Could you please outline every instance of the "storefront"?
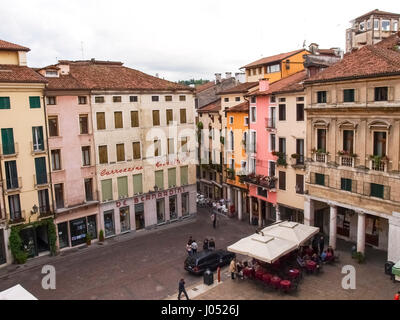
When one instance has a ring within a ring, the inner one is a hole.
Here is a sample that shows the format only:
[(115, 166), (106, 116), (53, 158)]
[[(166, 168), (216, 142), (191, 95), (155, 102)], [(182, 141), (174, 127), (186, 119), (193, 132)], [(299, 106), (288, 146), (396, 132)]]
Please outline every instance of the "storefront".
[(20, 230), (19, 232), (24, 250), (27, 252), (28, 258), (32, 258), (50, 250), (49, 240), (48, 233), (48, 224), (42, 224), (44, 225), (26, 227), (26, 228)]
[(123, 200), (110, 202), (101, 204), (100, 211), (101, 223), (104, 229), (105, 237), (109, 237), (134, 230), (139, 230), (179, 220), (180, 219), (196, 212), (196, 185), (188, 185), (190, 186), (177, 187), (162, 191), (149, 193), (129, 198)]
[(86, 243), (86, 235), (90, 233), (91, 239), (95, 239), (98, 237), (97, 228), (97, 214), (96, 214), (80, 218), (58, 223), (57, 226), (58, 233), (59, 247), (61, 249), (69, 247), (73, 247), (81, 244)]
[(5, 264), (7, 261), (6, 252), (5, 237), (4, 229), (0, 228), (0, 265)]

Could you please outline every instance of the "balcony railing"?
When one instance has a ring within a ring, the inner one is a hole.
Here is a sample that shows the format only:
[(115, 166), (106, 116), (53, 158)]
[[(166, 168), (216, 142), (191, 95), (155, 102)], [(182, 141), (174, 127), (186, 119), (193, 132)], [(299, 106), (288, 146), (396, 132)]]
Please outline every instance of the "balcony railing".
[(16, 178), (6, 179), (8, 180), (3, 180), (3, 187), (6, 193), (7, 192), (17, 191), (20, 190), (22, 187), (22, 178), (20, 177), (14, 177)]
[(271, 130), (276, 129), (276, 118), (265, 118), (265, 126), (267, 130)]
[(381, 160), (377, 160), (371, 159), (370, 162), (370, 169), (375, 171), (386, 172), (387, 170), (387, 161)]
[(276, 177), (259, 175), (254, 174), (250, 174), (248, 175), (243, 177), (242, 180), (245, 183), (254, 185), (269, 189), (275, 189), (276, 187), (276, 183), (277, 179)]
[(31, 147), (31, 151), (32, 155), (37, 154), (45, 153), (46, 151), (46, 147), (44, 142), (43, 145), (40, 145), (36, 143), (30, 142)]
[(354, 157), (346, 156), (340, 156), (340, 164), (341, 166), (354, 167), (355, 165), (355, 159)]
[(10, 212), (9, 216), (10, 220), (9, 219), (9, 224), (14, 224), (21, 223), (25, 221), (25, 210), (19, 211)]
[(315, 153), (314, 156), (314, 161), (317, 162), (323, 163), (327, 163), (328, 159), (328, 154), (324, 153)]
[[(0, 144), (0, 158), (15, 157), (17, 156), (19, 152), (19, 148), (18, 143), (13, 143), (15, 144), (5, 146)], [(3, 150), (3, 148), (5, 149), (7, 150)]]

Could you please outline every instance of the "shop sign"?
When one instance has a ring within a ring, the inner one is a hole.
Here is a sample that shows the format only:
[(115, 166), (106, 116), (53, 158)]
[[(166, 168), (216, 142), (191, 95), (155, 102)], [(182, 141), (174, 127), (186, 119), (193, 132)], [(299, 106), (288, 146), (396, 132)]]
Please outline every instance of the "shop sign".
[(143, 167), (142, 166), (138, 166), (136, 167), (132, 167), (121, 169), (116, 169), (110, 170), (104, 169), (100, 172), (100, 176), (107, 176), (117, 174), (127, 173), (135, 171), (139, 171), (143, 169)]

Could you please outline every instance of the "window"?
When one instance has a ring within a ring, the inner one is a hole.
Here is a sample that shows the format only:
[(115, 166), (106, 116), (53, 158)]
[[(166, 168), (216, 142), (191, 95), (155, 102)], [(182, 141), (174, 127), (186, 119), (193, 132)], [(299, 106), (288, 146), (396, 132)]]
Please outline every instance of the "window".
[(279, 171), (279, 189), (282, 190), (286, 190), (286, 172), (282, 171)]
[(257, 148), (257, 133), (256, 131), (252, 131), (251, 134), (251, 150), (249, 150), (253, 153), (256, 153), (257, 149), (256, 146)]
[(284, 155), (282, 156), (285, 157), (286, 155), (286, 138), (279, 138), (279, 152)]
[(280, 72), (280, 64), (274, 64), (276, 65), (271, 65), (267, 66), (267, 73), (271, 73)]
[(299, 121), (304, 121), (304, 104), (296, 104), (296, 120)]
[(123, 128), (123, 119), (122, 112), (114, 112), (114, 119), (115, 129)]
[(80, 130), (80, 134), (88, 134), (88, 115), (80, 115), (79, 118)]
[(383, 185), (371, 183), (370, 186), (370, 196), (379, 198), (383, 199), (384, 197), (384, 187)]
[(85, 194), (85, 198), (87, 202), (89, 201), (93, 201), (93, 179), (91, 178), (86, 178), (85, 180), (84, 178)]
[(186, 101), (186, 96), (184, 95), (180, 95), (179, 97), (179, 101)]
[(85, 96), (78, 96), (78, 104), (82, 105), (83, 104), (87, 104), (87, 97)]
[(165, 97), (165, 101), (167, 102), (171, 102), (172, 100), (172, 96), (170, 95), (166, 96)]
[(382, 20), (382, 31), (390, 31), (390, 20)]
[(41, 157), (39, 158), (35, 158), (35, 165), (36, 179), (36, 183), (39, 185), (44, 185), (48, 183), (47, 173), (46, 164), (46, 159), (45, 157)]
[(286, 102), (286, 98), (279, 98), (279, 102)]
[(181, 186), (182, 186), (188, 185), (188, 166), (182, 166), (181, 168), (180, 166), (181, 182)]
[(355, 100), (355, 90), (353, 89), (347, 89), (343, 90), (343, 101), (346, 102), (354, 102)]
[(256, 103), (256, 98), (257, 97), (253, 96), (251, 98), (251, 103), (254, 103), (252, 104)]
[(285, 121), (286, 119), (286, 105), (282, 104), (280, 104), (279, 107), (279, 121)]
[(230, 150), (232, 150), (233, 152), (234, 148), (234, 132), (232, 131), (230, 131)]
[(256, 121), (256, 107), (251, 107), (250, 110), (250, 118), (252, 123), (255, 123)]
[(8, 97), (0, 97), (0, 109), (10, 109), (10, 98)]
[(20, 198), (19, 194), (16, 195), (8, 196), (9, 207), (10, 213), (10, 219), (13, 220), (19, 219), (22, 218), (21, 213), (22, 215), (20, 203)]
[(32, 127), (32, 138), (33, 144), (32, 142), (33, 151), (36, 152), (44, 151), (44, 144), (43, 133), (43, 129), (40, 125), (39, 127)]
[(394, 21), (393, 24), (393, 31), (397, 32), (398, 30), (398, 21)]
[(371, 30), (371, 20), (368, 20), (367, 23), (367, 30)]
[(53, 171), (60, 170), (61, 170), (61, 159), (60, 150), (58, 149), (56, 150), (51, 150), (51, 160)]
[(157, 223), (160, 223), (158, 224), (165, 222), (165, 202), (164, 198), (160, 199), (157, 199), (156, 202), (156, 207), (157, 219)]
[(154, 139), (154, 156), (156, 157), (161, 156), (161, 140), (156, 139), (155, 141)]
[(160, 124), (160, 119), (159, 110), (154, 110), (152, 111), (153, 119), (153, 126), (159, 126)]
[(56, 208), (59, 209), (64, 208), (64, 199), (63, 188), (63, 184), (55, 184), (54, 187), (54, 191), (56, 203)]
[(141, 155), (140, 142), (133, 142), (133, 159), (138, 160), (136, 159), (141, 159)]
[(104, 130), (106, 129), (105, 114), (104, 112), (98, 112), (96, 113), (97, 125), (97, 130)]
[(274, 177), (275, 177), (276, 173), (276, 165), (274, 161), (269, 161), (269, 176)]
[(123, 143), (121, 144), (117, 144), (116, 147), (117, 158), (117, 162), (125, 161), (125, 152), (124, 145)]
[(56, 105), (56, 97), (54, 96), (48, 96), (47, 99), (47, 104), (50, 105)]
[(139, 127), (139, 116), (138, 111), (131, 111), (131, 127)]
[(361, 31), (365, 31), (365, 22), (360, 22), (359, 26), (359, 30)]
[(315, 173), (315, 183), (318, 185), (325, 186), (325, 175), (323, 174)]
[(183, 124), (187, 123), (186, 114), (186, 109), (180, 109), (180, 123)]
[(286, 70), (290, 70), (290, 59), (287, 59), (285, 62)]
[(375, 90), (375, 101), (387, 101), (388, 99), (388, 87), (376, 87)]
[(99, 151), (99, 160), (100, 164), (108, 164), (108, 157), (107, 146), (100, 146), (98, 147)]
[(347, 191), (351, 192), (352, 190), (352, 180), (350, 179), (345, 178), (341, 178), (341, 190)]
[(95, 98), (95, 103), (104, 103), (105, 101), (105, 100), (104, 96), (98, 96), (96, 97)]
[(296, 174), (296, 193), (299, 194), (304, 194), (304, 175), (302, 175)]
[(17, 189), (20, 187), (19, 184), (18, 174), (17, 169), (16, 161), (15, 160), (13, 161), (6, 161), (5, 164), (6, 182), (6, 186), (8, 190)]
[(188, 152), (188, 147), (187, 145), (188, 141), (188, 137), (182, 137), (181, 140), (181, 152)]
[(352, 130), (344, 130), (343, 133), (343, 150), (348, 152), (349, 154), (353, 154), (354, 133), (354, 131)]
[(169, 155), (174, 154), (174, 139), (172, 138), (168, 138), (168, 153)]
[(304, 139), (296, 139), (296, 152), (299, 156), (296, 160), (296, 164), (301, 165), (305, 164), (304, 163)]
[(118, 195), (119, 199), (128, 197), (128, 180), (126, 176), (122, 177), (118, 177), (117, 179), (118, 191)]
[(13, 133), (13, 128), (2, 128), (1, 130), (2, 148), (2, 152), (4, 155), (8, 155), (15, 154), (15, 147)]
[(270, 96), (270, 103), (276, 103), (276, 97), (277, 96), (274, 95)]
[(229, 116), (229, 124), (233, 124), (234, 117), (233, 119), (232, 115), (230, 118)]
[(317, 129), (317, 149), (319, 150), (323, 150), (321, 151), (326, 152), (326, 129)]
[(163, 190), (164, 186), (164, 175), (163, 170), (158, 170), (160, 171), (155, 171), (155, 185), (158, 189), (159, 190)]
[(240, 99), (240, 97), (235, 97), (235, 101), (238, 102), (240, 102), (241, 97)]
[(304, 101), (304, 97), (296, 97), (296, 101), (299, 102), (303, 102)]
[(131, 102), (138, 102), (138, 96), (131, 96), (129, 97), (130, 101)]
[(112, 179), (108, 179), (106, 180), (102, 180), (101, 182), (102, 200), (103, 201), (108, 201), (113, 200), (112, 181)]
[(379, 19), (374, 19), (374, 30), (379, 30)]
[(250, 118), (246, 117), (244, 119), (244, 125), (247, 126), (249, 125), (249, 119)]
[(317, 102), (320, 103), (327, 103), (327, 92), (325, 91), (318, 91), (317, 94)]
[(224, 102), (229, 102), (229, 98), (225, 97), (227, 98), (224, 98)]
[(257, 195), (267, 198), (268, 196), (268, 191), (265, 189), (261, 187), (257, 187)]
[(374, 155), (377, 156), (385, 156), (386, 154), (386, 144), (387, 140), (386, 136), (386, 132), (379, 132), (375, 131), (374, 134)]
[(276, 150), (276, 138), (275, 134), (270, 134), (270, 150), (271, 152)]
[(86, 146), (82, 147), (82, 165), (85, 166), (90, 166), (90, 146)]
[(40, 98), (41, 97), (36, 96), (32, 96), (30, 97), (29, 98), (29, 102), (31, 110), (33, 108), (39, 108), (41, 107)]
[(171, 125), (173, 121), (173, 110), (171, 109), (167, 109), (166, 111), (166, 115), (167, 125)]
[(158, 102), (159, 100), (159, 96), (152, 96), (152, 101), (154, 102)]
[(43, 189), (45, 190), (40, 190), (38, 191), (39, 209), (39, 213), (41, 214), (45, 214), (50, 212), (49, 194), (47, 189)]
[(122, 100), (121, 96), (113, 96), (113, 101), (114, 103), (119, 102), (123, 101)]
[(168, 169), (168, 187), (170, 188), (176, 186), (176, 168), (172, 168)]
[(58, 73), (59, 72), (55, 71), (46, 70), (45, 75), (46, 73), (46, 77), (58, 77)]
[(142, 175), (143, 174), (135, 174), (137, 175), (133, 175), (133, 183), (134, 187), (133, 192), (136, 194), (143, 193)]
[(53, 116), (51, 117), (48, 118), (49, 136), (51, 137), (60, 135), (59, 134), (58, 129), (58, 118), (55, 116)]

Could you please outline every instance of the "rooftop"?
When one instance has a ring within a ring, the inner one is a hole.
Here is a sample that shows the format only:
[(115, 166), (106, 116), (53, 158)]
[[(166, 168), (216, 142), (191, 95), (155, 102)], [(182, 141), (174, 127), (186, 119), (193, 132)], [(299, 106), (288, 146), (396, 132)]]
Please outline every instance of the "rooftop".
[(197, 110), (198, 113), (217, 112), (219, 112), (221, 109), (221, 99), (219, 99), (217, 100), (212, 102), (208, 104)]
[(30, 49), (26, 47), (21, 46), (10, 42), (5, 41), (0, 39), (0, 50), (11, 51), (30, 51)]
[(366, 18), (370, 17), (371, 15), (378, 16), (386, 17), (389, 16), (400, 17), (400, 14), (388, 12), (382, 11), (378, 9), (373, 10), (355, 19), (356, 20), (363, 20)]
[(249, 108), (249, 102), (247, 101), (244, 102), (239, 104), (231, 107), (226, 110), (229, 112), (248, 112)]
[(292, 52), (283, 53), (276, 55), (268, 57), (262, 58), (253, 62), (242, 67), (240, 68), (246, 68), (255, 67), (259, 66), (276, 62), (279, 62), (290, 57), (291, 56), (295, 55), (303, 51), (307, 51), (304, 49), (298, 49), (300, 50), (290, 51)]
[(258, 82), (244, 82), (246, 83), (241, 83), (236, 86), (226, 90), (219, 92), (219, 95), (229, 94), (240, 93), (247, 93), (249, 89), (250, 89), (257, 86), (258, 84)]
[(10, 65), (0, 65), (0, 82), (25, 83), (46, 83), (47, 81), (46, 79), (32, 69), (28, 67), (24, 66)]

